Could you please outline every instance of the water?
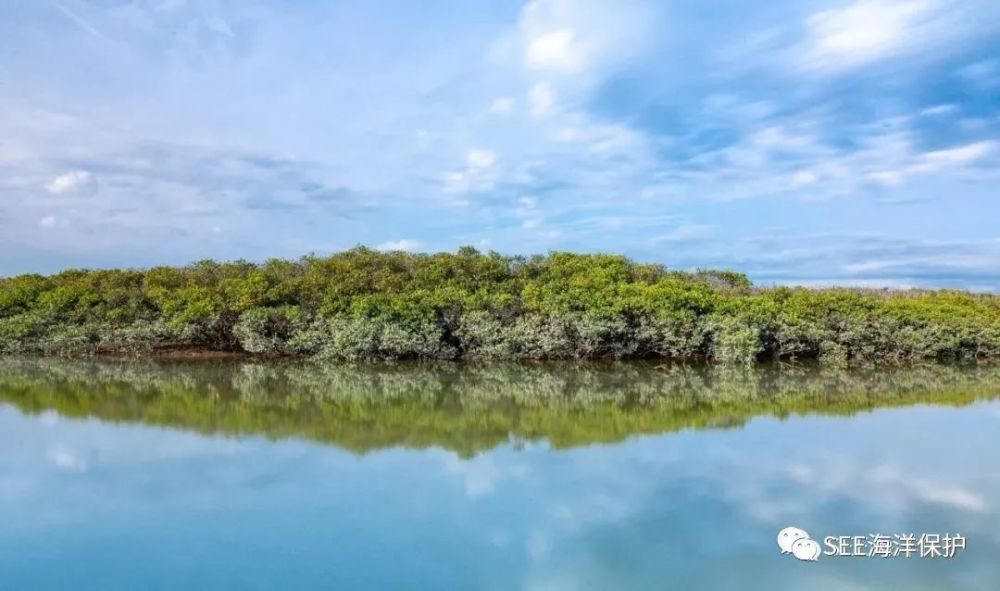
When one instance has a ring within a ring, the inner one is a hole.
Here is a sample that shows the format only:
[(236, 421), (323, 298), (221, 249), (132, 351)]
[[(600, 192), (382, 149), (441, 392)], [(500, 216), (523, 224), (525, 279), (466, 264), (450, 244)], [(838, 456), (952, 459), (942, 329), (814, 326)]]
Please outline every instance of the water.
[[(737, 371), (635, 365), (322, 367), (295, 364), (36, 361), (0, 359), (0, 589), (187, 589), (810, 589), (901, 589), (1000, 590), (1000, 368), (917, 367), (890, 371), (834, 371), (792, 367)], [(813, 564), (779, 554), (774, 535), (788, 524), (804, 528), (816, 537), (876, 533), (961, 533), (969, 547), (950, 560), (823, 557)]]

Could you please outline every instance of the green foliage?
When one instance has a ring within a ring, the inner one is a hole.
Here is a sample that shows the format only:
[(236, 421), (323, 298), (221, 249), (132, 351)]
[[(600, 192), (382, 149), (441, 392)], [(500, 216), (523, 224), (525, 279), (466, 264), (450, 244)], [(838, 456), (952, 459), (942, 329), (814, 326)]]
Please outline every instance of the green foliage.
[(546, 256), (510, 257), (466, 247), (455, 253), (420, 254), (386, 253), (361, 247), (325, 257), (310, 256), (294, 261), (272, 259), (264, 263), (201, 261), (181, 268), (159, 267), (146, 270), (71, 270), (52, 276), (29, 275), (0, 279), (0, 353), (90, 354), (95, 353), (139, 353), (162, 348), (189, 347), (270, 355), (313, 355), (334, 359), (422, 359), (707, 358), (738, 365), (765, 359), (820, 359), (830, 364), (902, 362), (916, 360), (1000, 359), (1000, 296), (957, 291), (755, 288), (744, 275), (728, 271), (679, 272), (613, 255), (555, 252)]
[(300, 308), (293, 306), (286, 306), (278, 308), (266, 308), (258, 307), (249, 309), (242, 313), (233, 329), (234, 334), (243, 350), (252, 353), (283, 354), (294, 352), (293, 347), (289, 343), (290, 339), (304, 328), (307, 318)]
[(763, 348), (758, 328), (752, 324), (745, 324), (738, 318), (721, 318), (716, 321), (712, 334), (712, 357), (721, 362), (729, 364), (749, 365), (756, 361)]

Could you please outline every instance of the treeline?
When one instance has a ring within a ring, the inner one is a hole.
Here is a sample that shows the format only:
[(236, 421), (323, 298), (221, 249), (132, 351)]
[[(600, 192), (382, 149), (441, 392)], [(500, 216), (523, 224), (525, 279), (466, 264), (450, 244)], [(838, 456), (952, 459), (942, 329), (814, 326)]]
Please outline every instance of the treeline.
[(296, 260), (271, 260), (264, 263), (203, 261), (183, 267), (157, 267), (145, 270), (70, 270), (52, 276), (28, 275), (0, 279), (0, 352), (8, 354), (139, 354), (181, 348), (339, 359), (565, 359), (632, 358), (707, 359), (729, 363), (748, 363), (758, 360), (820, 359), (830, 363), (1000, 359), (1000, 296), (959, 291), (762, 288), (753, 286), (744, 274), (725, 271), (680, 272), (618, 256), (553, 253), (546, 256), (512, 257), (465, 247), (456, 253), (412, 254), (359, 248), (325, 257), (309, 256)]

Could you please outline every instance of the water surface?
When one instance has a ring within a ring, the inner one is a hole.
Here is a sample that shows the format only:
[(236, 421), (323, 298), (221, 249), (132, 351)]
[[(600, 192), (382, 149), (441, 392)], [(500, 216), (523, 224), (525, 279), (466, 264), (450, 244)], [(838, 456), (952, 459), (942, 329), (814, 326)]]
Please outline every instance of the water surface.
[[(102, 362), (0, 359), (0, 589), (967, 589), (1000, 590), (1000, 368), (927, 366), (892, 370), (837, 371), (787, 366), (744, 371), (640, 364), (316, 366), (302, 363), (191, 362)], [(806, 564), (778, 554), (775, 532), (788, 525), (803, 527), (817, 537), (842, 534), (960, 532), (969, 548), (951, 560), (829, 558)]]

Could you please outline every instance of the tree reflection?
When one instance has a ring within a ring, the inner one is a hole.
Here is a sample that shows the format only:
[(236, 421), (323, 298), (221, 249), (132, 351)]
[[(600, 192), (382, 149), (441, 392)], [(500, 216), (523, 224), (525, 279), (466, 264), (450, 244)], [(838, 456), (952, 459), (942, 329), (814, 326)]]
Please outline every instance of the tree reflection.
[(631, 363), (547, 364), (426, 364), (330, 365), (296, 362), (208, 362), (100, 361), (0, 358), (0, 400), (30, 414), (53, 410), (63, 416), (172, 427), (208, 434), (309, 439), (360, 452), (396, 446), (420, 448), (439, 446), (468, 456), (509, 441), (546, 440), (556, 448), (617, 441), (635, 435), (708, 428), (738, 428), (757, 415), (783, 417), (799, 414), (848, 415), (878, 408), (919, 404), (959, 405), (1000, 397), (1000, 367), (927, 365), (875, 370), (838, 370), (807, 365), (760, 366), (752, 369)]

